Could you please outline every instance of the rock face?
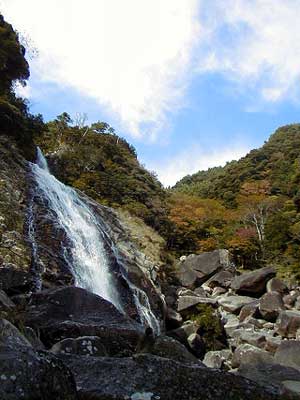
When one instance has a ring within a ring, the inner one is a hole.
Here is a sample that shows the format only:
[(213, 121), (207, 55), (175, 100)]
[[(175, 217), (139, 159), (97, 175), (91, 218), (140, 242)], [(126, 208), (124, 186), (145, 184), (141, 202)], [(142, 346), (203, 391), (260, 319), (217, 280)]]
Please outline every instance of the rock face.
[(266, 285), (269, 280), (275, 276), (275, 269), (267, 267), (247, 273), (241, 274), (243, 275), (238, 276), (232, 281), (231, 288), (240, 294), (247, 295), (251, 295), (258, 296), (264, 293), (266, 288)]
[(28, 195), (27, 164), (23, 157), (19, 153), (16, 146), (12, 140), (0, 135), (0, 289), (4, 290), (9, 294), (16, 294), (26, 290), (31, 290), (33, 282), (30, 276), (31, 260), (31, 248), (24, 234), (26, 230), (27, 220), (27, 204), (26, 200)]
[(111, 356), (112, 355), (123, 353), (131, 354), (137, 345), (141, 337), (141, 326), (130, 320), (122, 314), (111, 304), (100, 297), (80, 288), (70, 286), (46, 291), (33, 294), (26, 316), (26, 323), (35, 329), (39, 330), (43, 342), (49, 347), (61, 340), (69, 338), (77, 338), (83, 336), (97, 336), (101, 338), (103, 344)]
[(231, 374), (227, 374), (195, 365), (189, 365), (151, 355), (139, 355), (132, 358), (121, 358), (117, 359), (88, 357), (64, 356), (60, 356), (73, 372), (81, 399), (92, 399), (96, 400), (115, 399), (122, 400), (129, 399), (136, 400), (141, 399), (154, 400), (159, 398), (165, 400), (181, 400), (185, 399), (194, 400), (204, 399), (209, 400), (234, 400), (239, 399), (248, 400), (269, 400), (277, 397), (270, 390), (266, 391), (249, 381)]
[(20, 333), (18, 329), (6, 320), (0, 320), (0, 398), (8, 400), (29, 399), (36, 399), (47, 400), (50, 398), (61, 400), (77, 400), (76, 387), (72, 375), (62, 362), (49, 353), (41, 351), (36, 352), (26, 338)]
[(216, 250), (211, 252), (203, 253), (199, 255), (191, 255), (179, 263), (177, 276), (182, 285), (186, 287), (193, 288), (197, 285), (199, 285), (208, 279), (220, 270), (226, 268), (230, 266), (228, 251), (223, 249), (221, 250)]

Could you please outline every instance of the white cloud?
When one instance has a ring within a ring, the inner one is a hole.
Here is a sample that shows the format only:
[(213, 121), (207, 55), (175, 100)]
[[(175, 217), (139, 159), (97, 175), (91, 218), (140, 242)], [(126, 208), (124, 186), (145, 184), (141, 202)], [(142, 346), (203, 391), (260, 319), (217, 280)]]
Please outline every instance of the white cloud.
[(39, 57), (32, 62), (32, 72), (45, 81), (53, 81), (63, 85), (75, 87), (83, 94), (94, 98), (118, 119), (129, 132), (137, 137), (146, 133), (154, 137), (156, 131), (163, 126), (167, 113), (180, 105), (185, 89), (191, 53), (199, 32), (199, 26), (197, 18), (198, 0), (88, 0), (84, 2), (80, 0), (2, 0), (0, 5), (7, 19), (12, 22), (17, 29), (28, 32), (31, 38), (39, 50)]
[(241, 89), (253, 89), (267, 102), (273, 102), (294, 97), (296, 92), (300, 93), (300, 4), (299, 0), (225, 0), (213, 0), (205, 14), (207, 38), (206, 47), (203, 46), (199, 71), (203, 73), (208, 71), (222, 73), (227, 78), (238, 84)]
[(201, 170), (206, 170), (209, 168), (217, 166), (224, 166), (228, 161), (237, 160), (246, 155), (250, 149), (247, 145), (233, 145), (221, 148), (205, 149), (200, 148), (196, 145), (181, 152), (172, 158), (164, 159), (162, 163), (153, 163), (147, 166), (150, 170), (154, 170), (157, 172), (159, 180), (163, 183), (164, 186), (173, 186), (175, 183), (186, 175), (195, 173)]

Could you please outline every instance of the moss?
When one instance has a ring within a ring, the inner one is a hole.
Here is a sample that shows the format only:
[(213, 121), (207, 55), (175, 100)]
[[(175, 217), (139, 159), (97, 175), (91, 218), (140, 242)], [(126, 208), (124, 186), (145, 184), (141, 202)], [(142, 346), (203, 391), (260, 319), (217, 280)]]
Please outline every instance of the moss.
[(224, 342), (223, 327), (219, 317), (215, 310), (210, 305), (204, 304), (200, 304), (196, 306), (196, 312), (189, 316), (191, 320), (196, 322), (199, 327), (198, 332), (202, 337), (207, 347), (207, 351), (214, 350), (218, 350), (224, 347)]

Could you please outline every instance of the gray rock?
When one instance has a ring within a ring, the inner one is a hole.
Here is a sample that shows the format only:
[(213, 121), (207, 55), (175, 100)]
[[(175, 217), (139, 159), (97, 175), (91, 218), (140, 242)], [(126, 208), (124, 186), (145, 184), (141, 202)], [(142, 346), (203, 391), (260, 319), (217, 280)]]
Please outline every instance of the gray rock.
[(277, 349), (275, 355), (275, 359), (276, 363), (286, 366), (294, 368), (300, 370), (300, 342), (295, 340), (285, 340), (280, 343), (280, 344)]
[(204, 288), (200, 286), (200, 287), (195, 288), (193, 292), (194, 292), (194, 294), (199, 296), (202, 297), (206, 297), (207, 295), (207, 293)]
[(253, 303), (254, 299), (250, 297), (244, 296), (229, 295), (227, 296), (221, 296), (217, 298), (217, 301), (220, 306), (225, 310), (236, 314), (240, 311), (243, 306)]
[(226, 322), (224, 326), (225, 332), (230, 338), (239, 327), (240, 323), (238, 318), (235, 315), (229, 314), (226, 317)]
[(39, 338), (36, 333), (32, 328), (28, 327), (24, 327), (24, 335), (26, 338), (30, 343), (34, 349), (41, 350), (45, 350), (45, 346), (44, 345)]
[(238, 346), (235, 350), (233, 354), (232, 361), (232, 368), (237, 368), (243, 364), (255, 364), (264, 362), (269, 363), (273, 363), (274, 361), (272, 355), (266, 351), (255, 346), (246, 343)]
[(266, 338), (265, 350), (273, 354), (274, 354), (281, 343), (282, 341), (281, 337), (275, 336), (271, 336), (267, 335)]
[(68, 338), (61, 341), (53, 345), (50, 351), (54, 354), (66, 353), (67, 354), (73, 354), (87, 356), (108, 356), (108, 352), (102, 342), (100, 338), (96, 336), (84, 336), (86, 337), (72, 338)]
[(211, 298), (196, 296), (180, 296), (178, 299), (177, 311), (181, 313), (184, 311), (189, 309), (199, 304), (206, 304), (213, 305), (213, 306), (217, 304), (216, 300)]
[(189, 256), (178, 264), (178, 271), (177, 276), (182, 285), (186, 287), (193, 288), (209, 279), (213, 275), (220, 270), (226, 268), (230, 265), (228, 251), (223, 249), (221, 250), (217, 250), (210, 252), (203, 253), (199, 255), (191, 255)]
[(186, 321), (182, 326), (176, 329), (167, 332), (167, 335), (174, 338), (182, 343), (187, 343), (187, 339), (191, 334), (196, 333), (197, 333), (198, 327), (197, 323), (192, 321)]
[(258, 314), (258, 310), (259, 300), (254, 300), (253, 302), (242, 307), (241, 312), (240, 310), (239, 318), (240, 322), (242, 322), (247, 318), (252, 317), (256, 317)]
[(221, 287), (226, 289), (229, 288), (234, 277), (233, 273), (225, 270), (226, 271), (221, 271), (216, 274), (213, 276), (207, 281), (205, 283), (207, 286), (213, 289), (217, 287)]
[(200, 362), (194, 355), (189, 352), (185, 346), (173, 338), (166, 336), (159, 336), (155, 341), (154, 345), (146, 352), (157, 356), (166, 358), (174, 360), (179, 362), (184, 363), (200, 364)]
[(295, 338), (296, 336), (297, 331), (300, 327), (300, 311), (294, 311), (288, 310), (286, 311), (282, 311), (279, 315), (276, 322), (276, 329), (279, 334), (284, 337), (289, 338)]
[(16, 349), (11, 347), (0, 347), (0, 399), (10, 400), (31, 399), (47, 400), (51, 399), (60, 400), (77, 400), (76, 386), (73, 378), (70, 372), (62, 362), (49, 353), (40, 351), (36, 352), (31, 347), (24, 347)]
[(259, 306), (259, 310), (262, 317), (268, 321), (274, 322), (277, 318), (280, 312), (285, 309), (283, 301), (280, 293), (276, 292), (268, 292), (263, 295), (260, 300)]
[(95, 336), (99, 336), (104, 344), (105, 348), (109, 349), (110, 355), (123, 354), (132, 354), (143, 335), (141, 326), (124, 315), (115, 308), (112, 304), (98, 296), (81, 288), (69, 286), (36, 293), (32, 295), (30, 305), (27, 309), (26, 320), (27, 325), (40, 332), (40, 336), (43, 343), (48, 347), (50, 347), (57, 342), (70, 337)]
[(232, 352), (229, 350), (221, 350), (219, 351), (210, 351), (206, 353), (203, 362), (207, 367), (217, 369), (229, 369), (231, 362), (232, 356)]
[(93, 398), (93, 400), (115, 399), (122, 400), (128, 399), (135, 400), (145, 399), (150, 400), (160, 399), (165, 400), (181, 400), (185, 399), (194, 400), (206, 399), (217, 400), (234, 400), (238, 399), (249, 400), (257, 399), (266, 400), (277, 399), (276, 395), (271, 390), (267, 391), (253, 383), (236, 376), (197, 365), (185, 364), (152, 355), (143, 354), (129, 358), (104, 358), (72, 356), (64, 355), (60, 356), (73, 373), (79, 390), (79, 395), (81, 399)]
[(183, 321), (183, 319), (181, 315), (171, 308), (169, 307), (167, 308), (166, 317), (166, 327), (168, 330), (175, 329), (181, 326)]
[(228, 291), (224, 288), (220, 287), (215, 287), (212, 292), (211, 296), (214, 298), (222, 295), (226, 293)]
[(255, 382), (259, 384), (265, 388), (276, 390), (283, 400), (292, 399), (297, 399), (294, 397), (288, 397), (294, 392), (287, 391), (287, 385), (283, 382), (289, 381), (293, 381), (295, 385), (295, 383), (300, 381), (300, 372), (293, 368), (283, 366), (278, 364), (262, 363), (256, 363), (254, 369), (253, 364), (242, 364), (238, 370), (238, 374)]
[(0, 311), (8, 311), (12, 310), (15, 306), (15, 305), (6, 294), (3, 290), (0, 290)]
[(288, 288), (286, 284), (284, 282), (277, 278), (273, 278), (268, 281), (266, 286), (267, 292), (277, 292), (283, 295), (284, 294), (288, 292)]
[(4, 319), (0, 319), (0, 346), (5, 346), (5, 347), (9, 346), (13, 348), (14, 349), (16, 349), (20, 347), (31, 347), (31, 344), (26, 337), (22, 334), (20, 332), (12, 323)]
[(242, 330), (241, 334), (239, 335), (238, 342), (241, 344), (245, 343), (248, 344), (252, 345), (259, 348), (264, 348), (266, 341), (266, 336), (265, 334), (261, 332), (257, 332), (253, 330)]
[(198, 358), (202, 359), (205, 353), (206, 346), (205, 343), (199, 334), (193, 333), (187, 338), (187, 342), (190, 349), (193, 354)]
[(245, 273), (239, 276), (235, 277), (231, 284), (231, 288), (240, 294), (247, 295), (253, 295), (257, 296), (262, 295), (265, 291), (267, 282), (276, 275), (274, 268), (265, 267), (251, 272)]

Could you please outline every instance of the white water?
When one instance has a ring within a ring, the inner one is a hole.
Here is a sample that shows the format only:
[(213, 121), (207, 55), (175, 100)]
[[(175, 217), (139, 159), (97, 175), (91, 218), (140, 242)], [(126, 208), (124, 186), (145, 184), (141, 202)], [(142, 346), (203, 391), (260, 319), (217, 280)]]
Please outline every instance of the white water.
[(38, 149), (37, 164), (32, 164), (32, 168), (38, 187), (39, 194), (47, 200), (49, 209), (55, 213), (58, 223), (65, 232), (69, 242), (64, 252), (64, 256), (75, 279), (75, 285), (81, 287), (101, 296), (112, 303), (120, 310), (122, 309), (118, 294), (113, 282), (109, 269), (109, 264), (103, 243), (102, 233), (96, 218), (90, 209), (79, 197), (76, 191), (57, 180), (49, 171), (47, 162), (40, 149)]

